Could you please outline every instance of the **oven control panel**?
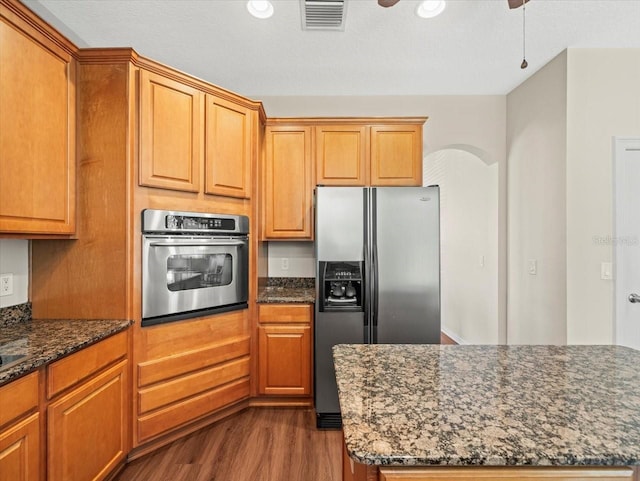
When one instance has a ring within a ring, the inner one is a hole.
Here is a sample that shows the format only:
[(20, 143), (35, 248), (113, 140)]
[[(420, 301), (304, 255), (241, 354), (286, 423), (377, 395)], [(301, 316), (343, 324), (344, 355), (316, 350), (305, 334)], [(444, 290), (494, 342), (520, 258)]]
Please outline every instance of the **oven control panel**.
[(213, 217), (183, 216), (179, 215), (166, 215), (166, 228), (173, 230), (178, 229), (188, 231), (211, 230), (216, 230), (233, 231), (236, 227), (236, 221), (233, 219), (229, 219)]
[(216, 214), (158, 210), (154, 209), (146, 209), (142, 211), (142, 231), (147, 234), (154, 233), (197, 234), (214, 233), (219, 234), (242, 235), (248, 235), (249, 221), (247, 216), (237, 215)]

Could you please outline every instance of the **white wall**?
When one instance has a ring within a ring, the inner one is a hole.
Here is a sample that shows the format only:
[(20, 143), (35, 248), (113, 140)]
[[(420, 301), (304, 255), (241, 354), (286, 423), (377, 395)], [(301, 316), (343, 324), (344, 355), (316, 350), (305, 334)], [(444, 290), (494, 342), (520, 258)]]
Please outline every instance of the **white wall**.
[(28, 301), (29, 273), (29, 240), (0, 240), (0, 274), (13, 273), (13, 295), (0, 297), (0, 308), (24, 303)]
[[(313, 242), (282, 242), (268, 242), (268, 277), (315, 277), (316, 269), (315, 248)], [(288, 269), (282, 269), (284, 258), (288, 264)]]
[[(508, 215), (508, 275), (507, 336), (509, 344), (566, 344), (566, 174), (565, 169), (566, 147), (566, 72), (567, 56), (565, 51), (510, 93), (507, 97)], [(531, 275), (528, 269), (530, 260), (537, 263), (537, 275)]]
[(612, 261), (612, 246), (593, 240), (612, 236), (612, 136), (640, 137), (640, 49), (569, 49), (567, 65), (567, 243), (567, 341), (572, 344), (594, 344), (613, 342), (613, 282), (600, 279), (600, 263)]
[(441, 237), (441, 297), (442, 331), (461, 344), (495, 344), (499, 342), (500, 327), (498, 320), (498, 163), (488, 165), (471, 153), (459, 150), (446, 149), (425, 156), (423, 185), (436, 184), (440, 185)]

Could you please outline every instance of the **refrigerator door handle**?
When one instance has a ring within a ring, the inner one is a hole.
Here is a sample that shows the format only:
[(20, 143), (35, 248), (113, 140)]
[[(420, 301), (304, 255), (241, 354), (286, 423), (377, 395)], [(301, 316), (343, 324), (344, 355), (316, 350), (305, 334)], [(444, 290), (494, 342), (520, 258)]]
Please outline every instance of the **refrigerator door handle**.
[(370, 342), (369, 336), (370, 330), (371, 305), (370, 286), (370, 274), (369, 245), (370, 239), (369, 206), (369, 202), (368, 191), (365, 187), (363, 190), (363, 249), (364, 285), (363, 293), (365, 338), (365, 343)]
[(372, 337), (372, 342), (377, 343), (378, 304), (378, 259), (377, 236), (377, 189), (372, 187), (371, 192), (371, 244), (372, 248), (371, 261), (371, 273), (372, 299), (371, 309)]

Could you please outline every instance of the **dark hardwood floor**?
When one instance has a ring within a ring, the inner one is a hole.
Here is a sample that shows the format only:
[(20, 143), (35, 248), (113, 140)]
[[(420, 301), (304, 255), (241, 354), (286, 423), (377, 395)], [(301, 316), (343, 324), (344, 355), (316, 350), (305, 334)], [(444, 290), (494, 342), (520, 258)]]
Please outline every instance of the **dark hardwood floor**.
[(457, 345), (457, 343), (452, 339), (445, 334), (443, 333), (441, 333), (441, 344), (452, 345)]
[(115, 481), (294, 481), (341, 481), (342, 432), (338, 430), (316, 430), (314, 411), (309, 409), (251, 408), (194, 433), (131, 463), (121, 472)]

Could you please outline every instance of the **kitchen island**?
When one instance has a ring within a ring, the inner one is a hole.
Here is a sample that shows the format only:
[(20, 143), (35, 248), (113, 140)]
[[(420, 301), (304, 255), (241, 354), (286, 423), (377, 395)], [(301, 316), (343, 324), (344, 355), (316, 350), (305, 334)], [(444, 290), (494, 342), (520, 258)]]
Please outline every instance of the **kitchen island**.
[(638, 479), (637, 466), (640, 462), (640, 351), (615, 346), (453, 346), (431, 345), (341, 345), (333, 347), (345, 441), (344, 478), (353, 480), (506, 479), (634, 479)]

